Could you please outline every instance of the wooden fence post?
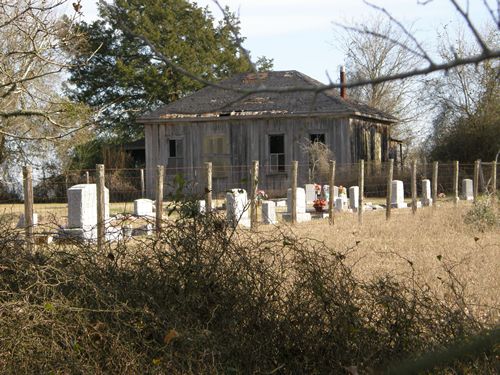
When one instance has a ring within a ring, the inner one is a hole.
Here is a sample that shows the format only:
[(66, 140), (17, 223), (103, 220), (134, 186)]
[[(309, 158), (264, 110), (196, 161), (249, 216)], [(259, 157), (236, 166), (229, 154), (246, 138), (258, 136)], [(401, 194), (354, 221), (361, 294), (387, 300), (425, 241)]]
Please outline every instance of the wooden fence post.
[(453, 170), (454, 176), (454, 204), (456, 208), (458, 206), (459, 196), (459, 161), (454, 161), (454, 172)]
[(358, 223), (361, 225), (363, 222), (363, 211), (364, 197), (363, 199), (364, 193), (364, 161), (363, 159), (359, 161), (359, 169), (358, 182), (359, 186), (358, 207)]
[(98, 251), (102, 251), (105, 238), (105, 170), (103, 164), (96, 165), (97, 178), (96, 182), (97, 204), (97, 245)]
[(87, 171), (85, 172), (86, 176), (86, 184), (90, 184), (90, 178), (89, 171)]
[(34, 248), (33, 229), (33, 196), (32, 173), (32, 166), (24, 166), (23, 169), (23, 177), (24, 199), (24, 221), (26, 241), (26, 250), (31, 252)]
[(437, 207), (437, 201), (438, 193), (437, 195), (438, 183), (438, 173), (439, 163), (440, 162), (437, 161), (433, 162), (433, 171), (432, 184), (433, 184), (432, 188), (433, 208)]
[(296, 225), (297, 221), (297, 185), (298, 165), (298, 161), (292, 161), (291, 174), (291, 223)]
[(481, 160), (479, 159), (475, 161), (474, 168), (474, 175), (473, 196), (474, 202), (477, 202), (478, 198), (479, 186), (479, 172)]
[(412, 213), (416, 215), (417, 207), (417, 161), (413, 159), (411, 171), (412, 172), (411, 179), (411, 184), (412, 204)]
[(158, 165), (156, 172), (156, 199), (155, 203), (156, 209), (156, 232), (158, 236), (161, 234), (162, 227), (163, 213), (163, 198), (164, 176), (164, 165)]
[(336, 161), (330, 159), (329, 164), (329, 200), (328, 205), (329, 223), (330, 225), (334, 225), (334, 193), (335, 173)]
[(386, 206), (386, 220), (389, 220), (391, 216), (391, 210), (392, 188), (393, 172), (394, 164), (394, 159), (389, 159), (389, 162), (387, 176), (387, 185)]
[(254, 160), (252, 164), (251, 177), (251, 182), (250, 209), (251, 229), (256, 230), (258, 225), (257, 218), (257, 196), (259, 172), (259, 161)]
[(141, 192), (141, 198), (144, 198), (145, 196), (145, 178), (144, 169), (140, 169), (140, 174)]
[(497, 191), (496, 193), (497, 187), (497, 160), (495, 159), (492, 163), (492, 175), (491, 179), (492, 181), (492, 187), (491, 191), (493, 198), (494, 202), (497, 198)]
[(208, 214), (212, 211), (212, 162), (205, 162), (206, 173), (206, 177), (205, 198), (205, 209)]

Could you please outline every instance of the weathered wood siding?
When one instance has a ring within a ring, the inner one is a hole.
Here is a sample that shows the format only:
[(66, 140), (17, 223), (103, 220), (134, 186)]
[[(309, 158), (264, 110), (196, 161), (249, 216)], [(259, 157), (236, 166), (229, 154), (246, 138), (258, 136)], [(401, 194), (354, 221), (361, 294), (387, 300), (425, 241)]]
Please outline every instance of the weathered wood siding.
[(367, 161), (380, 162), (388, 160), (390, 132), (390, 127), (384, 124), (358, 119), (350, 119), (350, 130), (351, 136), (350, 140), (351, 148), (351, 157), (354, 162), (360, 159), (363, 159)]
[[(389, 132), (388, 125), (379, 124), (358, 119), (311, 116), (312, 117), (241, 118), (233, 117), (210, 119), (192, 122), (184, 121), (167, 122), (160, 124), (145, 124), (147, 181), (148, 195), (153, 196), (154, 178), (154, 166), (168, 164), (168, 140), (174, 138), (182, 138), (184, 142), (184, 174), (187, 179), (197, 180), (202, 184), (203, 178), (202, 167), (205, 162), (203, 152), (205, 139), (209, 137), (224, 136), (228, 141), (229, 153), (228, 157), (232, 173), (214, 182), (214, 189), (225, 187), (237, 187), (248, 188), (248, 186), (227, 186), (247, 178), (252, 160), (259, 160), (261, 167), (260, 184), (268, 190), (281, 189), (288, 184), (289, 166), (292, 160), (298, 160), (300, 165), (308, 165), (308, 155), (300, 149), (300, 143), (311, 134), (325, 134), (325, 142), (333, 152), (338, 164), (353, 163), (359, 159), (383, 161), (387, 159)], [(269, 136), (273, 134), (283, 134), (285, 141), (285, 158), (286, 172), (269, 172)], [(308, 176), (308, 168), (299, 168), (299, 184), (306, 183)], [(169, 176), (167, 168), (167, 181)]]

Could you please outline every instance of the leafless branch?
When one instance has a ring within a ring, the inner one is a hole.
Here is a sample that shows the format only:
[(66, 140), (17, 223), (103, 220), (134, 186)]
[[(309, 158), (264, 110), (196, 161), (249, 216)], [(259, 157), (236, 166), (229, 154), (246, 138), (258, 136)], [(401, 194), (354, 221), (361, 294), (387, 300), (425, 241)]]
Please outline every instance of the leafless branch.
[(481, 35), (472, 22), (468, 10), (464, 11), (459, 5), (456, 0), (450, 0), (450, 1), (465, 21), (467, 23), (468, 27), (475, 37), (477, 42), (480, 46), (482, 50), (484, 53), (489, 52), (489, 48), (484, 41), (481, 36)]
[[(432, 65), (433, 65), (432, 59), (430, 57), (422, 46), (410, 31), (399, 21), (395, 18), (384, 8), (378, 6), (365, 0), (364, 0), (365, 4), (381, 12), (392, 22), (397, 25), (410, 40), (416, 45), (422, 56), (424, 56), (427, 61)], [(386, 38), (389, 36), (385, 36)]]

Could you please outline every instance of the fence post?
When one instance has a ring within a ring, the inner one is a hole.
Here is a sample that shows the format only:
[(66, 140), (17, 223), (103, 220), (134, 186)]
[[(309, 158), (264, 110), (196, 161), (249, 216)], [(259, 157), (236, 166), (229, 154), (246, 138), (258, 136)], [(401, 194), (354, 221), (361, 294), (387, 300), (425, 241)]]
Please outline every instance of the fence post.
[(416, 215), (417, 207), (417, 180), (416, 182), (417, 176), (417, 161), (413, 159), (411, 171), (412, 172), (411, 179), (411, 184), (412, 204), (412, 213)]
[(454, 172), (453, 170), (454, 176), (454, 204), (456, 208), (458, 206), (459, 196), (459, 161), (454, 161)]
[(163, 211), (163, 198), (164, 176), (164, 165), (158, 165), (156, 172), (156, 199), (155, 203), (156, 209), (156, 232), (158, 236), (161, 234), (162, 227)]
[(497, 159), (495, 159), (492, 163), (492, 175), (491, 179), (492, 181), (492, 188), (491, 190), (493, 197), (494, 202), (497, 198), (496, 190), (497, 184)]
[(257, 218), (257, 197), (259, 166), (259, 161), (254, 160), (252, 164), (251, 177), (251, 194), (250, 209), (251, 229), (256, 230), (258, 225)]
[(363, 159), (359, 161), (359, 169), (358, 182), (359, 186), (358, 207), (358, 223), (361, 225), (363, 222), (363, 211), (364, 197), (363, 199), (364, 193), (364, 161)]
[(141, 198), (144, 198), (145, 196), (145, 178), (144, 169), (140, 169), (140, 173), (141, 193)]
[(205, 198), (205, 209), (208, 214), (212, 211), (212, 162), (205, 162), (206, 173), (206, 177)]
[(89, 171), (87, 171), (85, 172), (86, 176), (86, 184), (90, 184), (90, 178)]
[(298, 161), (292, 161), (291, 176), (291, 223), (296, 225), (297, 221), (297, 185), (298, 165)]
[(474, 202), (477, 202), (479, 189), (479, 172), (481, 160), (479, 159), (475, 161), (474, 168), (474, 177), (473, 194)]
[(328, 205), (329, 223), (330, 225), (334, 225), (334, 191), (335, 175), (335, 171), (336, 163), (334, 160), (330, 160), (329, 163), (329, 200)]
[(97, 245), (98, 251), (102, 251), (105, 238), (105, 170), (103, 164), (97, 164), (96, 166), (97, 178), (96, 182), (97, 204)]
[(26, 242), (26, 251), (32, 251), (34, 247), (33, 234), (33, 196), (32, 173), (32, 166), (24, 166), (23, 169), (23, 177), (24, 199), (24, 219)]
[(389, 162), (387, 176), (387, 185), (386, 206), (386, 220), (389, 220), (391, 216), (391, 210), (392, 188), (393, 172), (394, 164), (394, 159), (389, 159)]
[(437, 207), (437, 201), (438, 193), (437, 195), (438, 183), (438, 173), (439, 163), (440, 162), (437, 161), (433, 162), (433, 171), (432, 184), (433, 184), (432, 188), (433, 208)]

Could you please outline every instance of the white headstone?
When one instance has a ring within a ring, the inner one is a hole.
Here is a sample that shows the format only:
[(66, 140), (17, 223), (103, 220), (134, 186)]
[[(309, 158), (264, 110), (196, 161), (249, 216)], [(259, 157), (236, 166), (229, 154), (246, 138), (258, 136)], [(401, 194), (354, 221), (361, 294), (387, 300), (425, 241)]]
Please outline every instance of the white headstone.
[(198, 200), (197, 203), (197, 209), (198, 213), (203, 214), (207, 213), (206, 212), (206, 201), (204, 200)]
[(393, 180), (392, 183), (392, 190), (391, 203), (392, 207), (399, 208), (405, 208), (408, 206), (407, 205), (404, 201), (404, 188), (403, 181), (397, 180)]
[(318, 199), (317, 198), (316, 194), (315, 185), (313, 184), (306, 184), (305, 187), (305, 202), (308, 204), (312, 204), (314, 200)]
[[(306, 194), (304, 189), (302, 188), (297, 188), (296, 191), (296, 210), (297, 214), (304, 213), (306, 212)], [(290, 187), (287, 191), (287, 212), (291, 214), (291, 206), (292, 208), (291, 199), (292, 191)]]
[[(68, 228), (78, 228), (89, 229), (95, 227), (97, 224), (97, 190), (95, 184), (79, 184), (69, 188), (67, 193), (68, 197)], [(105, 187), (105, 219), (109, 219), (109, 190)]]
[(276, 207), (287, 207), (287, 201), (285, 200), (280, 200), (276, 202)]
[(276, 206), (275, 202), (271, 201), (262, 201), (262, 219), (265, 224), (275, 224), (277, 223), (276, 216)]
[[(306, 191), (302, 188), (297, 188), (296, 193), (296, 215), (298, 223), (302, 222), (311, 221), (311, 214), (306, 212)], [(291, 201), (292, 189), (289, 188), (287, 191), (287, 212), (282, 215), (283, 219), (289, 221), (291, 220), (292, 213), (291, 208), (292, 206)]]
[(139, 216), (154, 216), (153, 209), (153, 201), (149, 199), (138, 199), (134, 200), (134, 215)]
[(359, 187), (357, 186), (351, 186), (349, 189), (349, 200), (350, 208), (354, 210), (357, 210), (359, 206)]
[(431, 181), (428, 179), (423, 179), (422, 182), (422, 198), (421, 200), (422, 206), (432, 206), (431, 184)]
[(333, 189), (333, 198), (336, 199), (339, 195), (339, 190), (338, 186), (334, 186)]
[(344, 196), (340, 196), (335, 199), (335, 210), (338, 211), (343, 212), (348, 210), (348, 201), (346, 197)]
[(462, 199), (467, 200), (472, 200), (474, 199), (473, 190), (473, 180), (471, 179), (463, 179), (462, 182)]
[(249, 207), (248, 203), (247, 192), (243, 189), (232, 189), (226, 193), (226, 217), (228, 221), (234, 226), (239, 224), (250, 228), (250, 222), (248, 213)]

